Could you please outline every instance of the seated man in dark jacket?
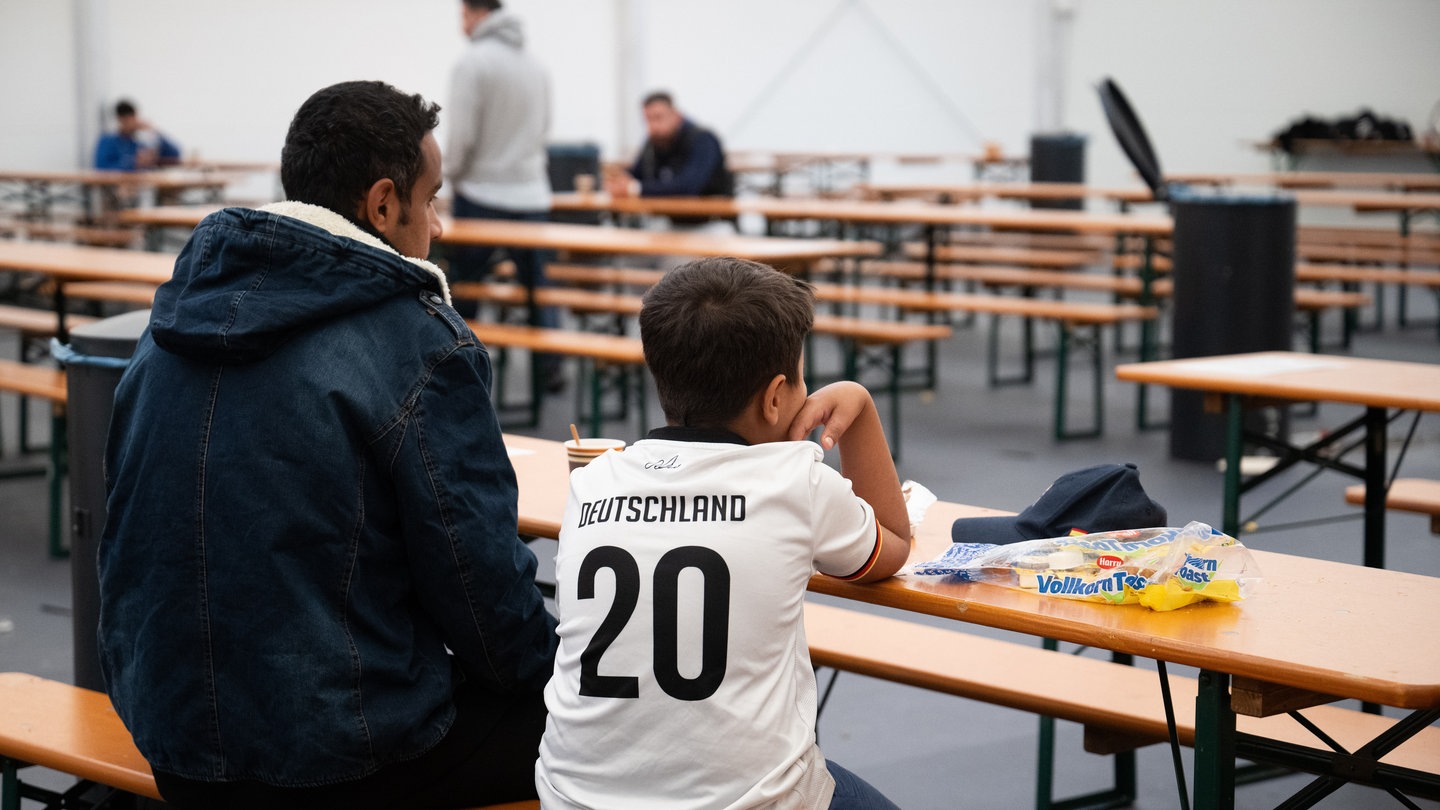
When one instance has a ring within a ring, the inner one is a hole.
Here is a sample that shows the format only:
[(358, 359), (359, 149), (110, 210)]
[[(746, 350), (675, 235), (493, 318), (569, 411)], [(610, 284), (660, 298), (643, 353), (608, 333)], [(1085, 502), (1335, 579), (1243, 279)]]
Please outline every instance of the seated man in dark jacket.
[(716, 135), (685, 118), (674, 106), (673, 98), (666, 92), (653, 92), (644, 99), (643, 108), (649, 137), (627, 175), (618, 169), (607, 174), (606, 187), (612, 195), (670, 196), (733, 195), (734, 187), (733, 178), (726, 165), (724, 151)]
[(542, 690), (554, 664), (555, 624), (533, 582), (535, 558), (517, 538), (517, 484), (490, 401), (491, 367), (487, 353), (451, 306), (443, 272), (424, 258), (441, 229), (432, 203), (441, 183), (437, 106), (378, 82), (351, 82), (320, 90), (300, 107), (286, 137), (280, 174), (288, 200), (259, 210), (225, 209), (202, 221), (176, 262), (174, 278), (157, 292), (151, 321), (118, 388), (106, 459), (109, 519), (99, 548), (101, 665), (111, 697), (168, 801), (183, 807), (460, 807), (534, 797), (533, 768), (545, 720)]

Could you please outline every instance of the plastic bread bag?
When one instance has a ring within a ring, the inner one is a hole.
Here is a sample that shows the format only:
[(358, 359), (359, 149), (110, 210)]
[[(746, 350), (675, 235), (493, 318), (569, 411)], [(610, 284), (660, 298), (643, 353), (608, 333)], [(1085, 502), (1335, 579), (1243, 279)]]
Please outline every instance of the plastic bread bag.
[(930, 506), (937, 502), (936, 496), (924, 486), (912, 480), (907, 480), (901, 484), (902, 495), (906, 504), (909, 524), (912, 538), (916, 534)]
[(1249, 584), (1260, 577), (1250, 552), (1234, 538), (1198, 521), (1179, 528), (1170, 527), (1124, 530), (1027, 541), (1001, 545), (954, 543), (937, 559), (909, 566), (902, 575), (943, 577), (956, 581), (989, 582), (1037, 592), (1042, 597), (1076, 599), (1115, 605), (1140, 604), (1158, 611), (1168, 611), (1201, 601), (1232, 602), (1243, 598)]

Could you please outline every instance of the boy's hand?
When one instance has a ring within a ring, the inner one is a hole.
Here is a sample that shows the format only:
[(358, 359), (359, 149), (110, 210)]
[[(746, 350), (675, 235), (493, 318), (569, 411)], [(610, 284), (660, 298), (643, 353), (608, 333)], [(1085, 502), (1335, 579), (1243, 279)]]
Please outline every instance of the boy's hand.
[(788, 436), (789, 440), (802, 440), (815, 428), (823, 425), (825, 429), (820, 438), (820, 445), (827, 450), (834, 448), (858, 416), (874, 406), (870, 394), (862, 385), (852, 381), (841, 381), (826, 386), (810, 394), (805, 403), (791, 423)]

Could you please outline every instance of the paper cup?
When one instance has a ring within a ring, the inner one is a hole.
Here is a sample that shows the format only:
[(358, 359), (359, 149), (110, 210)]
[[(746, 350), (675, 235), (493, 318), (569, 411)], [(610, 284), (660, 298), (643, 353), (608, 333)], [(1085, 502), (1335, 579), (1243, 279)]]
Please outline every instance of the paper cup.
[(583, 195), (588, 195), (594, 192), (596, 188), (596, 178), (594, 174), (583, 173), (574, 176), (574, 185), (577, 192)]
[(627, 444), (624, 440), (604, 438), (583, 438), (577, 442), (572, 439), (564, 442), (571, 471), (584, 466), (605, 452), (611, 450), (622, 451)]

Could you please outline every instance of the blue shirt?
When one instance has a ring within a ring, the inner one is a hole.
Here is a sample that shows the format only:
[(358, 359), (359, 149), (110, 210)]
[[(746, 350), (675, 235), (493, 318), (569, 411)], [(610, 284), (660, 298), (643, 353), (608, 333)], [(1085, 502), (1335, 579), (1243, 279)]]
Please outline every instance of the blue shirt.
[[(130, 171), (136, 170), (136, 157), (142, 146), (135, 138), (117, 132), (103, 134), (97, 143), (94, 159), (95, 169)], [(162, 134), (156, 133), (158, 140), (158, 157), (160, 163), (177, 162), (181, 156), (180, 148)]]

